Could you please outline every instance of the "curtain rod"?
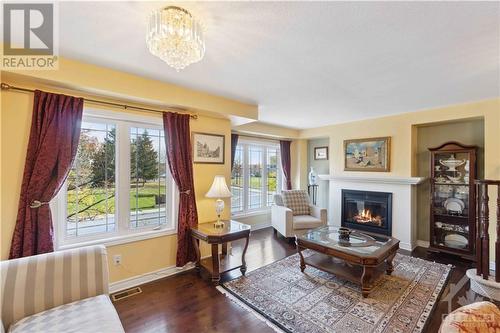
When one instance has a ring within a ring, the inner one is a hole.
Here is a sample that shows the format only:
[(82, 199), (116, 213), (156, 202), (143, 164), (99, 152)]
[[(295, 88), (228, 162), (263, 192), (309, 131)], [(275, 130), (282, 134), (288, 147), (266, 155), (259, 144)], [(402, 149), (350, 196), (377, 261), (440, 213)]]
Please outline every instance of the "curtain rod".
[[(141, 111), (152, 112), (157, 113), (172, 112), (172, 111), (154, 109), (134, 106), (129, 105), (110, 102), (100, 100), (85, 98), (83, 98), (84, 101), (98, 104), (111, 106), (120, 107), (126, 109), (132, 109)], [(32, 93), (36, 90), (31, 89), (14, 86), (1, 82), (1, 90), (12, 90), (17, 91), (28, 92)], [(198, 114), (189, 114), (191, 119), (198, 119)], [(178, 111), (174, 113), (179, 113)]]

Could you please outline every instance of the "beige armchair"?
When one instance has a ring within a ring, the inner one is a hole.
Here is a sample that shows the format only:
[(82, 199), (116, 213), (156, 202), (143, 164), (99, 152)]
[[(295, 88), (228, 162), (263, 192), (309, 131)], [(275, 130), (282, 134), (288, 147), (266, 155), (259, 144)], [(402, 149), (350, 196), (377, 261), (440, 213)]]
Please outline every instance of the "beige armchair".
[(98, 332), (115, 333), (123, 333), (124, 330), (117, 313), (108, 296), (108, 272), (106, 248), (102, 246), (90, 246), (0, 262), (1, 288), (0, 300), (3, 305), (1, 309), (1, 321), (0, 332), (5, 328), (9, 333), (32, 332), (67, 332), (92, 333)]
[[(285, 205), (288, 203), (284, 200), (282, 195), (278, 194), (274, 196), (274, 204), (271, 209), (272, 227), (278, 232), (285, 237), (293, 237), (296, 235), (301, 234), (311, 229), (326, 225), (327, 223), (327, 210), (310, 204), (306, 191), (296, 190), (292, 190), (290, 191), (282, 191), (285, 195), (299, 196), (299, 199), (295, 198), (290, 201), (294, 204), (288, 204), (289, 208)], [(294, 211), (293, 208), (295, 204), (302, 205), (299, 211)], [(285, 193), (283, 192), (295, 192), (293, 193)]]

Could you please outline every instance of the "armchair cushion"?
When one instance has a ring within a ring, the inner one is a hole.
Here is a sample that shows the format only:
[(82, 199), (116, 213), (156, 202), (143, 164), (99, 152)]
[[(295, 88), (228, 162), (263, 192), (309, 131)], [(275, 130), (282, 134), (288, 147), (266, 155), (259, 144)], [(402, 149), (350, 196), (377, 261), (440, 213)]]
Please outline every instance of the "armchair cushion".
[(299, 215), (310, 215), (310, 203), (308, 193), (304, 190), (287, 190), (282, 192), (282, 197), (284, 205), (290, 209), (291, 209), (294, 216)]
[(124, 331), (119, 318), (108, 296), (103, 294), (98, 296), (88, 298), (59, 306), (24, 318), (10, 326), (9, 333), (15, 333), (20, 332), (25, 333), (34, 332), (65, 332), (92, 333), (96, 332), (117, 333), (123, 333)]
[(322, 220), (313, 216), (307, 215), (295, 215), (297, 216), (293, 216), (293, 229), (297, 230), (298, 229), (310, 229), (322, 226), (324, 224)]

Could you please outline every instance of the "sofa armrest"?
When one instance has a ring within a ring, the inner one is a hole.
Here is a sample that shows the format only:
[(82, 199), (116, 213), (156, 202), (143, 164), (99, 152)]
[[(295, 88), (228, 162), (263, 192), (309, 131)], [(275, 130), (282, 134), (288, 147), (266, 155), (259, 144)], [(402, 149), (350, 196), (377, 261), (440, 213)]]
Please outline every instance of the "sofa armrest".
[(86, 247), (38, 255), (0, 262), (1, 284), (1, 318), (6, 331), (13, 322), (33, 314), (79, 300), (108, 293), (108, 269), (106, 248), (101, 246)]
[(319, 219), (326, 225), (327, 223), (327, 209), (318, 207), (319, 206), (310, 205), (310, 207), (311, 215)]
[(271, 208), (271, 212), (272, 226), (285, 237), (290, 237), (289, 235), (293, 229), (293, 215), (292, 210), (284, 206), (274, 205)]

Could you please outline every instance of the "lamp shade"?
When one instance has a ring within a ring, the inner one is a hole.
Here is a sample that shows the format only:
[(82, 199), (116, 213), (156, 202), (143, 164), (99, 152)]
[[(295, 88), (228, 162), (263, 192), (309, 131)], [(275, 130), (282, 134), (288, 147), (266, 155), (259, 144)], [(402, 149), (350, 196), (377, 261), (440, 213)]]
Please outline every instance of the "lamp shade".
[(231, 197), (232, 195), (226, 184), (225, 177), (221, 175), (218, 175), (214, 177), (214, 179), (213, 184), (205, 196), (209, 198), (224, 198)]

